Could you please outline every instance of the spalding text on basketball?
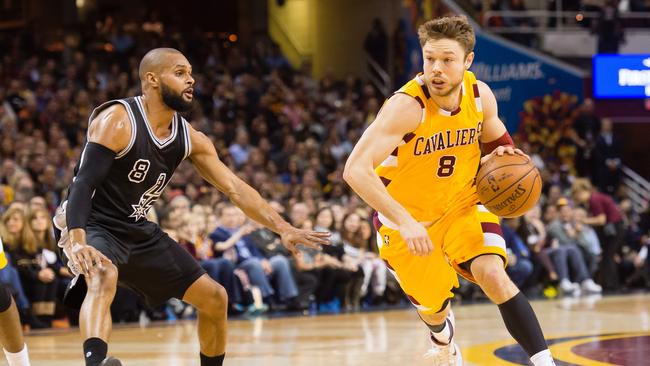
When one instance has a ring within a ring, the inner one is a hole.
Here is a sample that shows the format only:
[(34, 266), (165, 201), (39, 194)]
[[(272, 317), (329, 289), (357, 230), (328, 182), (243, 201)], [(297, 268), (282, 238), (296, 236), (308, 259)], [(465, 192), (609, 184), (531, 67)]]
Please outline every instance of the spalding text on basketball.
[(501, 210), (515, 202), (515, 201), (525, 193), (526, 193), (526, 189), (520, 184), (518, 184), (517, 187), (513, 193), (508, 196), (505, 200), (493, 206), (494, 210)]

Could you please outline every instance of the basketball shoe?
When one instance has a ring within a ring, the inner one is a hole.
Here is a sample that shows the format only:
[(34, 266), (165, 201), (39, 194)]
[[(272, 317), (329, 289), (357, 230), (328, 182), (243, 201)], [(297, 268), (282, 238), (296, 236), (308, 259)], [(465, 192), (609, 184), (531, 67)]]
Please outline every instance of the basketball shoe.
[(432, 344), (432, 348), (424, 355), (425, 358), (433, 360), (435, 366), (462, 366), (463, 364), (462, 357), (460, 349), (453, 340), (455, 324), (453, 312), (450, 312), (446, 319), (450, 334), (449, 339), (449, 343), (444, 343), (437, 340), (431, 332), (429, 332), (430, 340)]

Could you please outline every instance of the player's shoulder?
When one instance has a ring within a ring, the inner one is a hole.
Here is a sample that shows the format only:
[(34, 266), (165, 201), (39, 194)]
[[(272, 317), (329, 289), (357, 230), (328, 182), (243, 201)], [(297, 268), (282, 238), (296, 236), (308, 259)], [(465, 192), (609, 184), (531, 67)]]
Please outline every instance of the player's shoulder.
[(396, 92), (385, 102), (380, 111), (377, 118), (373, 123), (377, 123), (377, 122), (401, 127), (411, 131), (417, 127), (421, 121), (423, 106), (418, 99), (408, 94), (400, 92)]
[(98, 142), (112, 149), (119, 151), (123, 147), (127, 145), (131, 137), (132, 132), (132, 124), (128, 113), (124, 105), (120, 103), (115, 103), (101, 110), (90, 122), (88, 129), (89, 141)]
[(125, 106), (120, 103), (114, 103), (104, 108), (96, 114), (90, 122), (89, 128), (107, 127), (121, 129), (127, 129), (130, 131), (131, 127), (130, 118)]
[(415, 96), (402, 92), (398, 91), (388, 98), (384, 106), (390, 106), (399, 108), (404, 109), (413, 109), (419, 111), (424, 107), (418, 100)]
[(481, 80), (477, 79), (474, 80), (476, 80), (476, 84), (478, 88), (479, 92), (481, 96), (485, 94), (492, 94), (492, 91), (488, 84)]

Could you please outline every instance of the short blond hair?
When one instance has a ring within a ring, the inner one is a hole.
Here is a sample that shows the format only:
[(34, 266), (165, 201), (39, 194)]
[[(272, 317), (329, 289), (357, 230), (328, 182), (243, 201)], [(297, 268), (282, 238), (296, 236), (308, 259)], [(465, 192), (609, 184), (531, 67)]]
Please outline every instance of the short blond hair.
[(475, 32), (465, 16), (451, 16), (449, 17), (442, 17), (427, 21), (418, 28), (418, 35), (420, 44), (423, 48), (428, 40), (451, 39), (459, 42), (465, 51), (465, 56), (474, 51), (475, 41)]
[(583, 191), (587, 191), (591, 192), (593, 188), (591, 183), (588, 179), (584, 178), (578, 178), (576, 179), (575, 179), (572, 185), (572, 189), (571, 190), (573, 195), (577, 194), (579, 192)]

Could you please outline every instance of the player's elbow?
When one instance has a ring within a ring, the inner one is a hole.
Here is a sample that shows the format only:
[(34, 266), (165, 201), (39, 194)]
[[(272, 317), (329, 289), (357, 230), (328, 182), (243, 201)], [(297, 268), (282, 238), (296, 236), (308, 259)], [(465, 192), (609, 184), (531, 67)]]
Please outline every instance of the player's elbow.
[(343, 172), (343, 177), (344, 181), (348, 183), (351, 187), (354, 183), (355, 182), (358, 175), (358, 167), (353, 161), (349, 159), (346, 163)]

